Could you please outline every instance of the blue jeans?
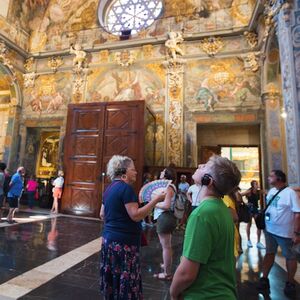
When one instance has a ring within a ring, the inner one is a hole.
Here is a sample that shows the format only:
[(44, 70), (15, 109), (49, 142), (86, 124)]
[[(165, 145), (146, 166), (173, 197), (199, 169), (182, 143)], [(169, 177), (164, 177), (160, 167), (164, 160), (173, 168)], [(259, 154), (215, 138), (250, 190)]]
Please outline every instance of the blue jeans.
[(34, 201), (35, 191), (28, 191), (27, 194), (27, 196), (29, 208), (33, 208), (34, 204)]

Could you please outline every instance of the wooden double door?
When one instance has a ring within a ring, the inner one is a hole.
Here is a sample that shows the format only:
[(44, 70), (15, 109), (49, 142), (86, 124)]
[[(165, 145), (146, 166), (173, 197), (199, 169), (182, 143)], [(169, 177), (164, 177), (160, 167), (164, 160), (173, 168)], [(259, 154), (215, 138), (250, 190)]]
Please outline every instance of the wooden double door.
[(103, 103), (69, 104), (68, 111), (66, 133), (64, 144), (64, 156), (65, 184), (61, 207), (63, 212), (72, 214), (97, 217), (100, 209), (103, 191), (108, 181), (106, 177), (106, 167), (107, 163), (112, 156), (116, 154), (128, 156), (132, 158), (139, 175), (136, 184), (136, 189), (141, 186), (142, 174), (144, 159), (144, 124), (145, 102), (140, 101), (113, 102)]

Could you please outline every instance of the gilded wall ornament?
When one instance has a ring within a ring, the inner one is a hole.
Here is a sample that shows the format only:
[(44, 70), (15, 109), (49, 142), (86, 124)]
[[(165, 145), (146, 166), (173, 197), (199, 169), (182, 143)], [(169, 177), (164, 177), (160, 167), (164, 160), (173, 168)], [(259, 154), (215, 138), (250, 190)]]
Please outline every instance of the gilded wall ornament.
[(167, 53), (169, 57), (175, 61), (177, 60), (177, 55), (183, 56), (185, 54), (180, 46), (183, 42), (184, 41), (181, 33), (179, 32), (169, 32), (168, 35), (168, 40), (166, 40), (165, 45), (167, 49)]
[(133, 51), (127, 50), (123, 50), (123, 51), (115, 53), (115, 59), (116, 63), (122, 67), (128, 67), (134, 63), (136, 59), (136, 53)]
[(259, 63), (260, 55), (261, 54), (258, 50), (258, 52), (252, 52), (241, 56), (244, 62), (244, 68), (246, 71), (250, 71), (254, 72), (258, 71), (259, 67)]
[(256, 33), (254, 32), (245, 31), (244, 34), (245, 37), (251, 49), (253, 49), (257, 46), (258, 42), (258, 38)]
[(56, 57), (53, 56), (48, 59), (48, 67), (52, 69), (53, 72), (56, 72), (59, 66), (63, 65), (63, 61), (61, 57), (60, 56)]
[(109, 60), (109, 54), (110, 54), (109, 50), (101, 50), (99, 54), (100, 54), (100, 61), (104, 63), (108, 62)]
[(210, 56), (214, 56), (215, 55), (224, 47), (224, 43), (219, 36), (218, 38), (213, 37), (209, 37), (202, 40), (201, 40), (200, 44), (200, 48)]
[(27, 72), (32, 72), (33, 70), (34, 62), (35, 62), (33, 57), (31, 57), (27, 59), (24, 64), (24, 68), (26, 71)]
[(35, 72), (33, 72), (29, 73), (23, 74), (24, 82), (24, 86), (25, 88), (29, 88), (34, 87), (35, 84), (36, 74)]
[(153, 55), (153, 45), (149, 44), (150, 45), (144, 45), (142, 48), (144, 58), (151, 58)]
[(10, 70), (12, 76), (12, 80), (15, 81), (17, 79), (15, 71), (10, 59), (8, 55), (8, 48), (7, 48), (5, 43), (4, 42), (0, 40), (0, 60), (3, 64), (5, 66)]

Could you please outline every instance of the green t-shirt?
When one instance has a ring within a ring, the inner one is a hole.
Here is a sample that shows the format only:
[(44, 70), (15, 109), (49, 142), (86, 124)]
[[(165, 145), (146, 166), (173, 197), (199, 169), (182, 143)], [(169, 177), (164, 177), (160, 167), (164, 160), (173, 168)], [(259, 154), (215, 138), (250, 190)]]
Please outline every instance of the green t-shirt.
[(235, 269), (234, 246), (234, 225), (232, 217), (229, 210), (221, 200), (217, 199), (206, 199), (193, 211), (189, 218), (185, 234), (183, 252), (183, 256), (190, 260), (200, 263), (200, 269), (197, 277), (193, 283), (184, 293), (184, 300), (216, 299), (229, 300), (236, 299), (236, 278)]

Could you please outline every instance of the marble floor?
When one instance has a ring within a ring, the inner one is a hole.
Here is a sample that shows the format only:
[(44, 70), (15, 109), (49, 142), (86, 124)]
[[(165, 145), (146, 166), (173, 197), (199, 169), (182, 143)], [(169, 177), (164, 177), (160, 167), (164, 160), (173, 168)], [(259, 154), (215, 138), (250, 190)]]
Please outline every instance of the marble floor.
[[(99, 220), (88, 218), (81, 218), (62, 215), (53, 216), (48, 214), (48, 211), (23, 211), (17, 213), (16, 218), (18, 223), (10, 225), (5, 222), (0, 223), (0, 299), (24, 299), (28, 300), (51, 299), (59, 300), (72, 299), (103, 299), (99, 294), (98, 281), (98, 266), (100, 243), (100, 235), (102, 224)], [(255, 231), (252, 225), (253, 247), (247, 249), (245, 234), (245, 224), (241, 224), (241, 229), (244, 253), (240, 256), (237, 262), (238, 293), (240, 299), (265, 299), (282, 300), (287, 299), (282, 292), (285, 282), (286, 272), (284, 268), (284, 261), (279, 255), (270, 275), (271, 287), (270, 295), (259, 294), (256, 290), (256, 283), (260, 275), (262, 259), (265, 251), (256, 248)], [(170, 283), (153, 279), (153, 274), (159, 271), (159, 265), (161, 261), (161, 251), (157, 236), (154, 228), (146, 228), (145, 231), (150, 245), (142, 248), (142, 254), (143, 286), (145, 299), (169, 299), (168, 291)], [(178, 263), (182, 249), (183, 231), (175, 232), (173, 239), (174, 257), (174, 269)], [(298, 282), (297, 289), (300, 296), (300, 285), (299, 266), (297, 277)]]

